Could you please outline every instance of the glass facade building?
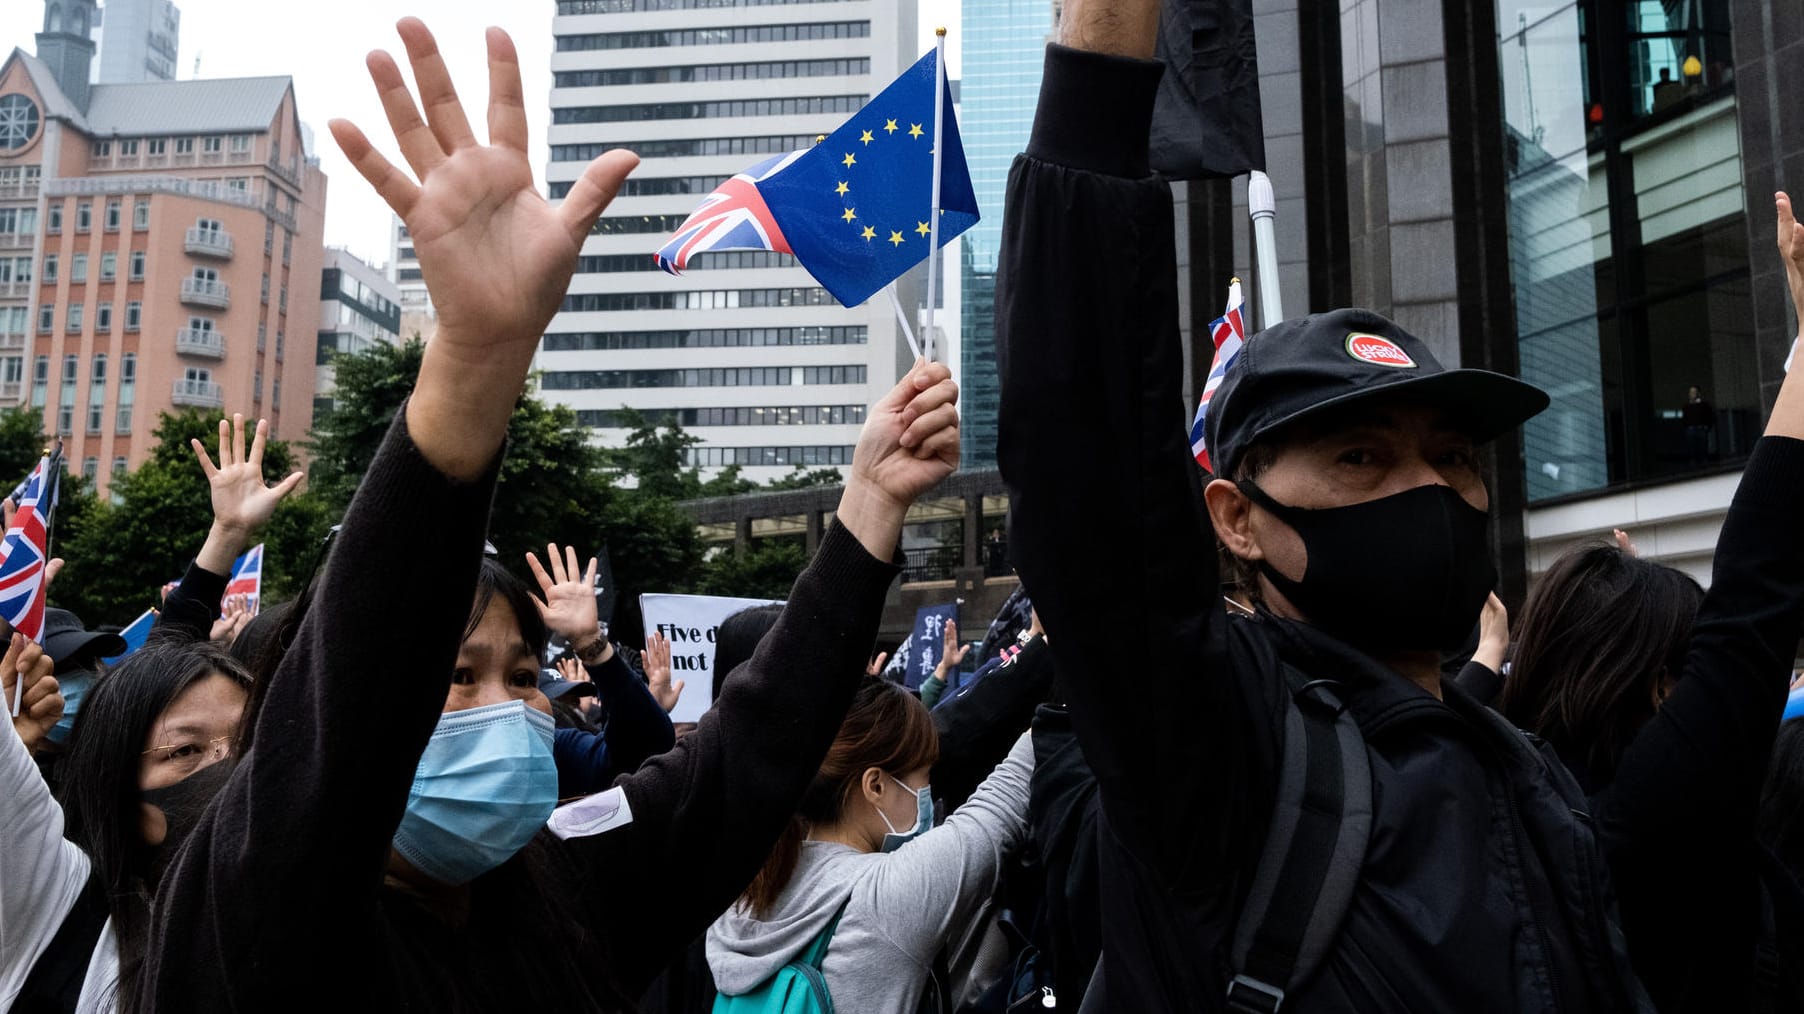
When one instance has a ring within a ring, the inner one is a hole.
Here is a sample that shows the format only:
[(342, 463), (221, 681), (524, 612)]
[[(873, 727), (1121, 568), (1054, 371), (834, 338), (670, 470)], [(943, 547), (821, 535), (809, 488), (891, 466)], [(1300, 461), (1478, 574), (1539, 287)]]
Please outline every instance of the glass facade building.
[(998, 385), (994, 346), (994, 288), (1007, 176), (1014, 157), (1026, 148), (1038, 97), (1045, 47), (1053, 26), (1054, 0), (962, 0), (963, 60), (959, 129), (982, 219), (961, 237), (961, 420), (964, 469), (994, 468), (996, 463)]
[[(1494, 445), (1486, 468), (1495, 510), (1492, 538), (1510, 598), (1566, 549), (1631, 527), (1644, 551), (1707, 582), (1717, 532), (1741, 466), (1761, 433), (1796, 327), (1772, 238), (1771, 192), (1804, 181), (1804, 121), (1793, 115), (1804, 20), (1764, 0), (1344, 0), (1332, 6), (1253, 0), (1268, 155), (1279, 198), (1278, 243), (1288, 313), (1343, 305), (1370, 306), (1421, 337), (1444, 363), (1512, 372), (1548, 391), (1552, 407)], [(1252, 277), (1252, 256), (1237, 183), (1192, 182), (1180, 224), (1191, 291), (1212, 297), (1230, 274)], [(1194, 350), (1193, 384), (1210, 356)]]

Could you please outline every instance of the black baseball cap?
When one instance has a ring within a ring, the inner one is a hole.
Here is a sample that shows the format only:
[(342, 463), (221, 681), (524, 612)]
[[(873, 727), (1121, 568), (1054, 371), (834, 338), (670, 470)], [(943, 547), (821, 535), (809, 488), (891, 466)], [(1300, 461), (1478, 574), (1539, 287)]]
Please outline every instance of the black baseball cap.
[(116, 633), (88, 631), (78, 617), (69, 610), (48, 607), (45, 611), (43, 645), (45, 651), (54, 661), (56, 674), (93, 668), (100, 659), (115, 657), (124, 653), (128, 647), (122, 637)]
[(1205, 424), (1208, 448), (1218, 476), (1231, 477), (1248, 447), (1283, 428), (1320, 413), (1372, 398), (1402, 397), (1446, 409), (1479, 442), (1487, 441), (1535, 416), (1549, 405), (1549, 396), (1539, 388), (1503, 374), (1477, 369), (1444, 369), (1423, 342), (1377, 312), (1346, 307), (1280, 323), (1248, 338), (1214, 395)]
[(597, 690), (592, 682), (572, 681), (566, 680), (550, 670), (541, 670), (538, 683), (540, 691), (548, 698), (555, 700), (568, 695), (581, 696), (597, 696)]

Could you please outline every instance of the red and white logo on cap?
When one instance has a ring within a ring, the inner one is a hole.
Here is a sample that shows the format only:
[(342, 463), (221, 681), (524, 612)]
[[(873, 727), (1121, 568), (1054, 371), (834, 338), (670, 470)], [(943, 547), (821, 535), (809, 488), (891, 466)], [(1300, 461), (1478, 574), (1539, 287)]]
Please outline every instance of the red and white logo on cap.
[(1417, 364), (1401, 347), (1391, 340), (1375, 334), (1356, 332), (1347, 335), (1346, 347), (1350, 356), (1363, 362), (1396, 368), (1416, 368)]

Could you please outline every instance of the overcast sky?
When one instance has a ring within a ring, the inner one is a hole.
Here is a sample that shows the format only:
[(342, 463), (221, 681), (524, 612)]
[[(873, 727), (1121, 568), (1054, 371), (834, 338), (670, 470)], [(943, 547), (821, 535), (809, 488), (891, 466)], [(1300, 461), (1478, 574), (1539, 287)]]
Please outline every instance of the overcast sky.
[[(534, 172), (542, 184), (546, 158), (545, 131), (550, 83), (552, 0), (496, 3), (482, 0), (315, 0), (297, 5), (239, 0), (176, 0), (181, 13), (179, 80), (195, 77), (215, 78), (283, 74), (294, 76), (300, 116), (315, 132), (315, 146), (329, 180), (325, 238), (328, 245), (345, 246), (372, 263), (388, 259), (389, 210), (341, 155), (324, 126), (329, 119), (342, 116), (358, 123), (397, 164), (403, 164), (387, 139), (387, 128), (362, 60), (370, 48), (388, 48), (406, 62), (392, 25), (402, 16), (418, 13), (435, 33), (479, 133), (487, 85), (483, 30), (496, 23), (512, 34), (520, 54), (534, 149)], [(34, 51), (34, 35), (42, 26), (43, 0), (0, 0), (0, 55), (16, 47)], [(956, 75), (958, 68), (956, 20), (959, 0), (919, 0), (922, 52), (931, 45), (933, 24), (950, 26), (948, 71)]]

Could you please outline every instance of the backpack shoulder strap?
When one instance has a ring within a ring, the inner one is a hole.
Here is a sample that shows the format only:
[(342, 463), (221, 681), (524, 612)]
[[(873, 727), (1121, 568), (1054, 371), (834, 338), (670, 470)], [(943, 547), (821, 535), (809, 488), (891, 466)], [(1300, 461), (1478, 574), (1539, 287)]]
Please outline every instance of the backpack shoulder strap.
[(839, 906), (828, 926), (789, 964), (803, 964), (820, 971), (833, 937), (849, 903), (849, 898)]
[(1338, 681), (1308, 680), (1289, 665), (1282, 665), (1288, 700), (1277, 795), (1260, 860), (1235, 935), (1232, 954), (1234, 975), (1228, 991), (1226, 1009), (1244, 1014), (1276, 1014), (1288, 992), (1314, 972), (1334, 939), (1347, 912), (1362, 869), (1372, 825), (1371, 775), (1364, 737), (1338, 696)]

